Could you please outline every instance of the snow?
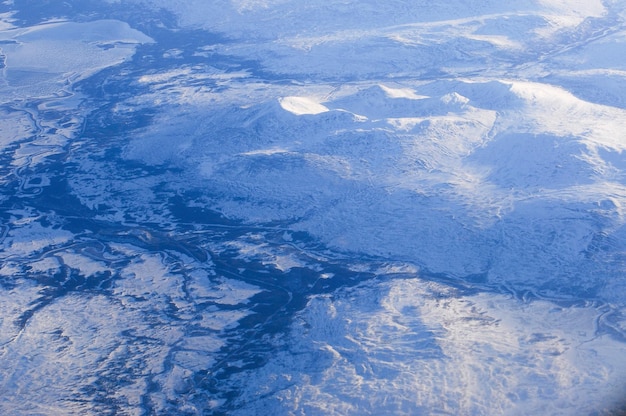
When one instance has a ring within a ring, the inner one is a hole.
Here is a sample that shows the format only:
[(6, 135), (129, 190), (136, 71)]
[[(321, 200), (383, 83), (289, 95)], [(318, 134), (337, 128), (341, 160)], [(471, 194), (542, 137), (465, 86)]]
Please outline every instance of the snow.
[(55, 229), (41, 225), (37, 218), (29, 217), (26, 217), (13, 220), (13, 227), (1, 242), (4, 253), (2, 257), (6, 259), (28, 255), (32, 253), (42, 252), (45, 249), (64, 244), (71, 240), (73, 234), (64, 230)]
[(15, 20), (13, 17), (15, 13), (13, 12), (6, 12), (4, 13), (0, 13), (0, 30), (4, 30), (13, 29), (17, 26), (14, 25)]
[(4, 148), (12, 143), (27, 137), (32, 127), (31, 120), (24, 114), (14, 112), (10, 112), (3, 108), (0, 115), (2, 122), (0, 125), (0, 148)]
[[(133, 93), (118, 94), (110, 111), (76, 94), (73, 84), (130, 59), (139, 46), (155, 41), (123, 21), (106, 19), (80, 23), (59, 19), (31, 27), (15, 27), (12, 14), (0, 15), (0, 40), (7, 65), (2, 71), (0, 143), (7, 161), (1, 180), (20, 191), (9, 203), (0, 234), (0, 292), (9, 302), (0, 306), (0, 410), (5, 413), (106, 412), (105, 399), (133, 413), (200, 412), (208, 406), (228, 414), (562, 414), (607, 412), (622, 399), (625, 370), (626, 213), (626, 118), (623, 2), (564, 0), (414, 2), (253, 0), (188, 1), (150, 0), (108, 0), (122, 8), (131, 3), (176, 14), (180, 32), (219, 34), (221, 42), (163, 46), (154, 60), (160, 67), (123, 72)], [(81, 207), (98, 212), (92, 219), (104, 230), (77, 235), (65, 229), (64, 214), (50, 211), (38, 197), (56, 176), (60, 175)], [(145, 127), (116, 132), (111, 146), (121, 146), (121, 159), (111, 160), (103, 143), (82, 134), (84, 124), (145, 113), (152, 115)], [(178, 224), (172, 201), (177, 197), (190, 208), (214, 210), (236, 225), (213, 224), (210, 215)], [(59, 274), (89, 284), (103, 275), (103, 290), (79, 289), (50, 277)], [(291, 293), (297, 269), (307, 269), (318, 280)], [(53, 154), (68, 162), (61, 171), (46, 168)], [(368, 277), (348, 284), (341, 267)], [(276, 290), (289, 301), (268, 300)], [(224, 254), (226, 267), (209, 257)], [(280, 310), (260, 316), (275, 302)], [(169, 29), (150, 20), (145, 27)], [(37, 390), (37, 400), (23, 400)], [(59, 119), (54, 111), (74, 116)]]
[(285, 97), (279, 100), (282, 108), (288, 111), (297, 115), (310, 114), (319, 114), (328, 111), (328, 108), (308, 97)]
[[(548, 211), (556, 223), (569, 216), (569, 208), (559, 212), (552, 209), (558, 199), (572, 207), (580, 203), (584, 212), (601, 196), (623, 195), (624, 184), (620, 171), (623, 145), (620, 134), (626, 121), (623, 109), (583, 101), (560, 87), (534, 82), (476, 79), (409, 83), (392, 87), (362, 83), (327, 94), (322, 104), (329, 110), (294, 119), (285, 115), (293, 113), (269, 100), (262, 105), (237, 105), (214, 113), (215, 123), (205, 117), (208, 134), (192, 141), (184, 159), (186, 166), (201, 172), (199, 186), (207, 186), (240, 199), (218, 201), (217, 207), (225, 214), (258, 222), (301, 217), (296, 226), (343, 250), (410, 259), (432, 271), (462, 275), (484, 272), (488, 261), (497, 275), (512, 274), (499, 269), (507, 264), (524, 264), (516, 273), (520, 280), (535, 279), (547, 271), (530, 260), (538, 255), (558, 258), (584, 250), (584, 243), (550, 247), (543, 237), (531, 252), (516, 245), (494, 252), (493, 243), (514, 230), (522, 235), (539, 235), (550, 230), (530, 231), (524, 207), (533, 204), (533, 216)], [(585, 236), (623, 224), (621, 217), (613, 217), (610, 225), (597, 225), (594, 218), (581, 216)], [(208, 140), (220, 140), (234, 124), (244, 132), (236, 142), (222, 142), (222, 153), (214, 154)], [(154, 151), (149, 140), (139, 137), (133, 144), (137, 157)], [(145, 136), (169, 140), (157, 123)], [(173, 151), (160, 145), (158, 151), (175, 158)], [(272, 87), (267, 86), (260, 97), (271, 95)], [(459, 238), (451, 242), (444, 235), (455, 235)], [(182, 116), (179, 126), (185, 125), (188, 116)], [(250, 93), (251, 102), (259, 98)], [(451, 259), (449, 253), (460, 253)], [(277, 96), (283, 87), (276, 87)]]
[(120, 63), (132, 56), (138, 44), (152, 42), (152, 39), (140, 32), (131, 28), (127, 23), (114, 20), (102, 20), (86, 23), (79, 23), (62, 21), (47, 23), (25, 28), (6, 28), (0, 31), (0, 41), (5, 41), (1, 50), (6, 57), (1, 80), (5, 87), (0, 97), (4, 101), (25, 97), (50, 96), (63, 89), (64, 83), (83, 79), (103, 69)]
[[(150, 253), (129, 244), (96, 245), (100, 254), (84, 240), (29, 258), (25, 251), (14, 273), (5, 275), (11, 279), (12, 289), (1, 288), (4, 296), (12, 301), (2, 305), (0, 348), (0, 385), (4, 393), (0, 405), (2, 412), (25, 414), (41, 412), (83, 413), (97, 411), (101, 405), (90, 400), (89, 389), (101, 390), (107, 382), (117, 383), (122, 376), (125, 382), (114, 389), (115, 400), (134, 414), (141, 414), (143, 399), (150, 389), (155, 408), (165, 411), (169, 405), (160, 399), (178, 397), (181, 388), (189, 382), (188, 375), (211, 366), (215, 361), (216, 354), (225, 344), (220, 332), (238, 326), (238, 321), (252, 313), (243, 307), (260, 289), (239, 281), (216, 277), (210, 263), (199, 263), (190, 258), (178, 258), (165, 252)], [(27, 279), (28, 273), (56, 274), (62, 262), (85, 277), (99, 273), (120, 273), (110, 291), (75, 292), (52, 298), (47, 295), (48, 289)], [(224, 310), (203, 308), (203, 302), (209, 299), (217, 305), (228, 305)], [(188, 274), (176, 273), (177, 261), (185, 263)], [(36, 399), (23, 399), (32, 389), (39, 391)]]
[(624, 345), (598, 327), (598, 319), (611, 311), (609, 306), (561, 307), (549, 301), (526, 302), (491, 293), (463, 295), (444, 285), (412, 278), (385, 283), (373, 283), (339, 292), (334, 296), (312, 297), (306, 310), (294, 321), (286, 347), (255, 375), (254, 382), (247, 383), (238, 415), (271, 411), (278, 414), (305, 413), (369, 414), (383, 412), (390, 414), (448, 413), (459, 414), (493, 414), (522, 415), (530, 412), (563, 415), (575, 413), (590, 413), (605, 406), (609, 408), (621, 398), (619, 389), (626, 377), (626, 370), (620, 361), (626, 351)]
[[(323, 242), (328, 249), (357, 259), (364, 255), (406, 262), (379, 274), (408, 273), (412, 278), (367, 284), (328, 295), (312, 296), (270, 362), (229, 381), (244, 390), (238, 413), (338, 413), (565, 414), (600, 411), (618, 403), (624, 379), (621, 311), (625, 283), (623, 262), (626, 188), (623, 132), (626, 124), (622, 61), (623, 21), (615, 15), (617, 7), (594, 2), (569, 1), (432, 5), (360, 2), (358, 10), (351, 2), (300, 5), (286, 2), (225, 3), (224, 21), (172, 6), (182, 24), (220, 32), (238, 41), (213, 46), (212, 52), (253, 59), (288, 82), (258, 84), (253, 76), (230, 79), (218, 92), (191, 90), (181, 78), (172, 83), (181, 98), (158, 92), (164, 80), (150, 79), (151, 93), (133, 103), (194, 103), (183, 112), (168, 107), (155, 124), (133, 139), (127, 158), (151, 161), (155, 152), (188, 172), (185, 181), (215, 196), (206, 203), (229, 217), (252, 223), (282, 222)], [(284, 271), (310, 265), (261, 238), (230, 243), (242, 259), (255, 259)], [(186, 136), (194, 136), (182, 152), (167, 147), (201, 113), (203, 123)], [(476, 289), (468, 292), (423, 278), (431, 272)], [(335, 274), (319, 273), (321, 278), (337, 279)]]
[[(549, 56), (558, 46), (558, 39), (563, 36), (576, 37), (586, 21), (603, 19), (608, 13), (608, 6), (597, 0), (591, 2), (531, 1), (508, 3), (454, 1), (438, 4), (430, 2), (372, 2), (315, 1), (304, 4), (288, 1), (247, 4), (245, 8), (233, 1), (209, 2), (193, 1), (181, 5), (165, 0), (152, 0), (153, 7), (162, 7), (176, 13), (182, 27), (200, 28), (220, 34), (237, 41), (215, 45), (214, 52), (260, 61), (264, 67), (287, 77), (295, 75), (344, 79), (355, 77), (361, 79), (374, 76), (431, 76), (429, 69), (438, 67), (447, 72), (458, 73), (492, 70), (506, 71), (506, 66), (538, 56)], [(221, 8), (219, 16), (211, 12), (216, 7)], [(505, 64), (499, 68), (495, 61)]]
[[(549, 0), (523, 1), (513, 4), (473, 1), (455, 1), (442, 4), (434, 4), (424, 1), (413, 2), (409, 5), (401, 1), (392, 1), (382, 4), (372, 1), (358, 2), (342, 0), (309, 2), (305, 5), (298, 4), (292, 0), (270, 1), (227, 1), (215, 2), (191, 1), (184, 5), (174, 4), (166, 0), (152, 0), (155, 6), (170, 9), (178, 15), (182, 26), (200, 26), (216, 32), (242, 34), (246, 27), (253, 39), (262, 39), (274, 36), (279, 33), (292, 32), (309, 33), (313, 31), (324, 33), (330, 29), (345, 28), (374, 28), (413, 22), (428, 22), (478, 17), (497, 13), (551, 15), (568, 17), (567, 25), (577, 24), (585, 17), (601, 17), (605, 12), (606, 8), (600, 0), (589, 1), (571, 0)], [(224, 13), (218, 17), (209, 13), (218, 3)], [(289, 19), (284, 19), (285, 13), (290, 13)]]
[(221, 277), (217, 279), (213, 279), (211, 284), (201, 283), (190, 286), (196, 296), (200, 299), (209, 299), (213, 302), (224, 305), (235, 305), (248, 303), (250, 298), (262, 291), (258, 287), (236, 280)]

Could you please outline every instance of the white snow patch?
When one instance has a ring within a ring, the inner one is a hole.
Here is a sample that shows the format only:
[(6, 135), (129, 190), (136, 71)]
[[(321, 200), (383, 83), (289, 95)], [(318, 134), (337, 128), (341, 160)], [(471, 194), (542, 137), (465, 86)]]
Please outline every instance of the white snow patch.
[(62, 258), (64, 263), (70, 267), (79, 270), (81, 274), (87, 277), (92, 276), (99, 273), (111, 270), (102, 262), (94, 260), (82, 254), (69, 251), (58, 253), (58, 257)]
[(3, 13), (0, 13), (0, 31), (8, 30), (16, 28), (14, 24), (16, 20), (14, 17), (15, 13), (16, 12), (7, 12)]
[(32, 124), (26, 113), (20, 112), (10, 112), (3, 108), (0, 111), (0, 149), (3, 149), (10, 144), (27, 138), (32, 134), (34, 126)]
[(43, 251), (46, 248), (60, 245), (66, 243), (72, 239), (73, 234), (69, 231), (42, 226), (35, 218), (25, 218), (16, 222), (18, 226), (9, 230), (8, 234), (2, 244), (6, 249), (5, 253), (11, 256), (29, 256), (35, 253)]
[(520, 42), (511, 40), (509, 37), (500, 35), (483, 35), (471, 34), (466, 36), (469, 40), (470, 39), (487, 42), (492, 44), (501, 49), (506, 50), (512, 51), (517, 50), (522, 50), (524, 47)]
[(230, 305), (247, 304), (253, 296), (263, 291), (259, 287), (248, 284), (244, 282), (222, 277), (216, 277), (209, 279), (208, 276), (203, 277), (201, 272), (196, 272), (194, 280), (189, 285), (189, 289), (198, 300), (209, 300), (216, 303), (226, 305)]
[(416, 93), (414, 89), (410, 88), (392, 88), (384, 85), (380, 85), (380, 88), (391, 98), (401, 98), (417, 100), (428, 98), (428, 96), (420, 95)]
[(37, 273), (49, 273), (54, 274), (60, 267), (60, 263), (58, 259), (54, 256), (47, 256), (40, 260), (29, 263), (30, 271)]
[(284, 97), (279, 100), (281, 107), (287, 111), (297, 115), (312, 114), (318, 114), (323, 113), (329, 111), (329, 109), (323, 105), (316, 101), (310, 97)]

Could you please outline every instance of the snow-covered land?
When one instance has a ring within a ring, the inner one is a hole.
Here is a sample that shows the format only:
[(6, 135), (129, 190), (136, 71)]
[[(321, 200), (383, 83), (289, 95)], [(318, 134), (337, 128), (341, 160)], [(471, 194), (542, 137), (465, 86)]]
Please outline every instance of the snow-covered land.
[(611, 414), (624, 405), (626, 390), (626, 39), (626, 2), (619, 0), (448, 1), (254, 0), (108, 0), (98, 6), (72, 1), (30, 15), (17, 0), (0, 9), (0, 46), (3, 59), (0, 119), (1, 173), (0, 279), (4, 302), (0, 304), (0, 411), (16, 414), (95, 413), (146, 414)]

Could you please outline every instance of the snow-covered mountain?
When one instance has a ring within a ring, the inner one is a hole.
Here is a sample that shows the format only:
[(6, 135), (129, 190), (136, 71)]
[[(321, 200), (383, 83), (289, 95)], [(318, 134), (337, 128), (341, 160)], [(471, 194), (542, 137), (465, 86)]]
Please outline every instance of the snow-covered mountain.
[(0, 201), (0, 410), (9, 414), (612, 414), (622, 406), (626, 387), (626, 54), (626, 2), (618, 0), (566, 0), (414, 2), (255, 0), (115, 0), (39, 5), (16, 0), (0, 5), (0, 46), (2, 55)]
[[(523, 286), (550, 285), (550, 290), (567, 293), (572, 278), (578, 285), (603, 291), (606, 300), (619, 301), (625, 270), (612, 261), (608, 270), (604, 250), (599, 257), (595, 247), (603, 241), (621, 246), (624, 222), (622, 203), (626, 194), (623, 171), (625, 142), (621, 136), (626, 120), (624, 109), (584, 101), (560, 87), (536, 82), (476, 78), (466, 79), (374, 84), (362, 82), (321, 94), (318, 86), (268, 87), (261, 92), (289, 93), (251, 105), (185, 106), (179, 111), (172, 111), (131, 141), (126, 157), (151, 163), (167, 161), (186, 169), (185, 182), (223, 196), (212, 205), (228, 216), (254, 222), (289, 221), (294, 229), (307, 232), (339, 250), (410, 261), (433, 272), (458, 276), (487, 274), (489, 281)], [(590, 275), (603, 268), (603, 277)]]

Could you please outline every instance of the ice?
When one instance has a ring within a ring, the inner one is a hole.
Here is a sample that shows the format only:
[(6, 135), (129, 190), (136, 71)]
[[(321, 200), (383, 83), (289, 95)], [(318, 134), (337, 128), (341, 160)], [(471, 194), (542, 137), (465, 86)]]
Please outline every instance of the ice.
[(2, 81), (6, 86), (1, 100), (13, 99), (17, 97), (51, 95), (57, 91), (62, 90), (64, 82), (74, 82), (87, 77), (104, 68), (121, 63), (133, 54), (138, 44), (153, 42), (150, 38), (137, 30), (131, 29), (127, 23), (113, 20), (103, 20), (86, 23), (64, 22), (53, 22), (27, 28), (4, 29), (0, 33), (0, 40), (6, 41), (2, 48), (3, 53), (6, 57), (6, 66), (2, 72)]

